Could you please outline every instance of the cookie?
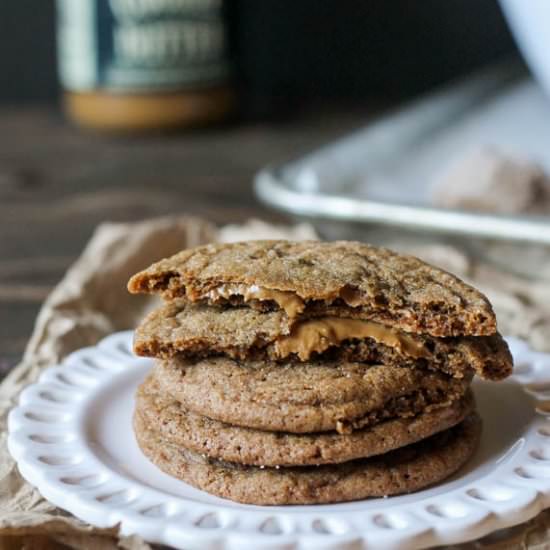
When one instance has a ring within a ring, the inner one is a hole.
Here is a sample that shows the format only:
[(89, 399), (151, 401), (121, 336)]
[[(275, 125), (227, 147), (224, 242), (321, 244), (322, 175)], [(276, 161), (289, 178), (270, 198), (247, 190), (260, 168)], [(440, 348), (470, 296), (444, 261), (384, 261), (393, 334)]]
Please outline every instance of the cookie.
[(282, 468), (263, 468), (209, 459), (184, 447), (170, 444), (147, 426), (138, 414), (134, 416), (134, 427), (136, 439), (144, 455), (164, 472), (193, 486), (220, 497), (247, 504), (270, 505), (333, 503), (375, 497), (389, 496), (417, 491), (444, 480), (458, 470), (474, 452), (478, 444), (481, 426), (480, 418), (474, 412), (457, 426), (416, 443), (379, 456), (334, 465)]
[(265, 359), (280, 361), (290, 358), (305, 361), (310, 359), (391, 364), (439, 369), (454, 376), (460, 377), (472, 368), (484, 379), (502, 380), (512, 372), (512, 359), (506, 343), (499, 334), (489, 336), (436, 338), (428, 335), (419, 335), (408, 333), (370, 321), (332, 317), (312, 317), (308, 319), (292, 320), (281, 310), (263, 312), (247, 307), (222, 308), (191, 304), (179, 300), (152, 311), (135, 331), (134, 350), (138, 355), (167, 358), (178, 354), (190, 358), (201, 358), (223, 354), (236, 359)]
[(471, 393), (447, 406), (411, 417), (389, 420), (365, 429), (342, 435), (335, 432), (325, 432), (310, 434), (292, 434), (281, 432), (271, 432), (239, 427), (217, 421), (185, 410), (180, 403), (159, 393), (158, 384), (150, 377), (138, 388), (135, 411), (149, 428), (159, 434), (167, 442), (219, 460), (257, 466), (293, 466), (331, 464), (382, 454), (413, 443), (456, 425), (473, 411), (474, 401)]
[(322, 311), (324, 315), (355, 316), (399, 328), (408, 332), (427, 333), (437, 337), (468, 335), (490, 335), (496, 333), (496, 319), (490, 304), (485, 296), (453, 275), (429, 265), (414, 257), (356, 242), (323, 242), (250, 241), (230, 244), (212, 244), (184, 251), (154, 264), (131, 278), (128, 284), (129, 292), (159, 293), (168, 299), (183, 297), (188, 301), (212, 304), (244, 304), (262, 309), (282, 309), (291, 317)]
[(451, 404), (465, 394), (472, 377), (472, 372), (460, 379), (451, 377), (441, 372), (384, 365), (368, 365), (361, 363), (329, 362), (288, 362), (281, 364), (265, 361), (238, 362), (223, 356), (196, 361), (175, 358), (156, 362), (152, 371), (162, 393), (178, 401), (188, 410), (226, 423), (263, 430), (303, 433), (334, 430), (344, 433), (393, 418), (411, 416)]

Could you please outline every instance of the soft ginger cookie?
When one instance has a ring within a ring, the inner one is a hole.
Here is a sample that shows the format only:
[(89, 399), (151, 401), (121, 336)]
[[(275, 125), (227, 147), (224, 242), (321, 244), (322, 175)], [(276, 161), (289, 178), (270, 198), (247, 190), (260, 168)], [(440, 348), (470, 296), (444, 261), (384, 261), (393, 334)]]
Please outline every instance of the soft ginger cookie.
[(178, 355), (190, 358), (201, 358), (223, 354), (236, 359), (267, 359), (275, 361), (294, 360), (324, 360), (391, 364), (438, 369), (459, 378), (472, 369), (483, 379), (502, 380), (511, 373), (512, 359), (506, 343), (498, 333), (490, 336), (437, 338), (427, 335), (412, 334), (371, 321), (334, 317), (312, 317), (298, 320), (290, 318), (281, 310), (263, 312), (247, 307), (235, 307), (223, 308), (192, 304), (177, 300), (151, 312), (136, 329), (134, 344), (135, 352), (140, 355), (167, 358)]
[(262, 309), (282, 309), (291, 317), (322, 311), (324, 315), (355, 316), (416, 333), (426, 333), (436, 337), (468, 335), (490, 335), (496, 333), (496, 320), (491, 305), (483, 294), (451, 274), (427, 264), (416, 258), (357, 242), (332, 242), (248, 241), (239, 243), (211, 244), (184, 251), (154, 264), (131, 278), (128, 284), (129, 291), (135, 293), (159, 293), (168, 299), (182, 297), (189, 301), (211, 304), (244, 304)]
[(460, 379), (435, 371), (394, 366), (339, 362), (289, 362), (280, 364), (262, 360), (242, 362), (223, 357), (215, 357), (197, 361), (176, 358), (156, 362), (152, 372), (161, 393), (178, 401), (188, 410), (213, 419), (240, 426), (266, 430), (300, 433), (335, 430), (345, 433), (393, 418), (414, 416), (420, 413), (446, 406), (463, 397), (467, 390), (472, 377), (472, 372)]
[(150, 377), (138, 388), (135, 410), (148, 428), (159, 433), (161, 437), (171, 444), (184, 447), (195, 452), (224, 461), (259, 466), (293, 466), (331, 464), (382, 454), (413, 443), (456, 425), (474, 410), (474, 400), (471, 392), (448, 406), (440, 408), (411, 417), (389, 420), (350, 434), (340, 434), (336, 432), (325, 432), (309, 434), (297, 434), (263, 431), (226, 424), (185, 410), (179, 402), (168, 399), (159, 393), (158, 384)]
[(478, 444), (481, 426), (480, 418), (474, 412), (457, 426), (416, 443), (379, 456), (332, 465), (280, 468), (265, 468), (242, 465), (210, 459), (180, 446), (170, 444), (157, 433), (149, 429), (139, 415), (134, 415), (134, 428), (136, 439), (144, 455), (154, 464), (166, 473), (214, 495), (243, 503), (263, 505), (312, 504), (344, 502), (372, 497), (388, 496), (417, 491), (444, 480), (458, 470), (474, 452)]

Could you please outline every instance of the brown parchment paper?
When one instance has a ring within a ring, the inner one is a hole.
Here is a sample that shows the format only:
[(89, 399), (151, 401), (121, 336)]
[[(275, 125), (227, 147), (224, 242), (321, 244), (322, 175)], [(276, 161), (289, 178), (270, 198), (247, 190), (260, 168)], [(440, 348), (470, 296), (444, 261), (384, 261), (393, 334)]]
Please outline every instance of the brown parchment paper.
[[(184, 248), (215, 240), (224, 241), (265, 238), (284, 238), (299, 239), (316, 238), (312, 226), (274, 227), (256, 220), (240, 226), (228, 226), (219, 230), (205, 220), (189, 217), (171, 217), (129, 224), (105, 223), (98, 227), (82, 254), (44, 303), (22, 361), (6, 378), (0, 386), (0, 550), (67, 548), (97, 550), (115, 549), (142, 550), (152, 547), (138, 537), (119, 537), (117, 525), (110, 529), (98, 529), (90, 526), (50, 504), (31, 486), (22, 479), (6, 448), (6, 423), (8, 410), (15, 405), (18, 394), (23, 387), (37, 379), (43, 369), (62, 360), (67, 354), (83, 346), (91, 345), (111, 332), (134, 327), (151, 304), (150, 298), (131, 296), (126, 292), (126, 283), (130, 275), (154, 261)], [(405, 250), (453, 272), (473, 282), (488, 294), (496, 308), (501, 332), (526, 338), (538, 349), (550, 351), (550, 284), (525, 280), (518, 276), (501, 272), (498, 268), (470, 257), (455, 247), (437, 245), (408, 246)], [(460, 547), (481, 548), (550, 548), (550, 512), (544, 512), (532, 521)], [(404, 249), (400, 242), (396, 242), (394, 247)]]

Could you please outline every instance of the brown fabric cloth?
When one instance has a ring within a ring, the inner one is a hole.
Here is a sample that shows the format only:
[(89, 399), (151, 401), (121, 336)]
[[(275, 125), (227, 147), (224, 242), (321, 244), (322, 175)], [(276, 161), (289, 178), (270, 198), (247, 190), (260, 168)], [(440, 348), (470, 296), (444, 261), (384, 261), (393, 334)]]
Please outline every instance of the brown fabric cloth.
[[(44, 303), (22, 361), (8, 376), (0, 386), (0, 550), (27, 548), (42, 550), (57, 548), (104, 550), (118, 548), (132, 550), (146, 550), (151, 546), (138, 537), (119, 537), (117, 526), (110, 529), (93, 528), (47, 502), (36, 490), (22, 479), (6, 447), (6, 422), (9, 409), (16, 404), (18, 394), (23, 387), (36, 380), (43, 369), (58, 362), (73, 350), (92, 344), (112, 332), (133, 327), (151, 305), (151, 298), (131, 296), (126, 292), (126, 283), (130, 275), (151, 263), (184, 248), (215, 240), (230, 241), (252, 238), (315, 238), (315, 233), (310, 226), (302, 225), (291, 228), (278, 228), (256, 221), (219, 230), (204, 220), (187, 217), (173, 217), (128, 224), (105, 223), (98, 228), (83, 253)], [(496, 306), (501, 332), (528, 338), (536, 348), (550, 350), (550, 291), (547, 284), (524, 280), (514, 275), (501, 273), (499, 269), (472, 259), (457, 249), (441, 245), (431, 245), (407, 250), (471, 280), (487, 293)], [(467, 546), (474, 548), (516, 548), (522, 545), (535, 549), (547, 548), (550, 540), (550, 512), (545, 512), (531, 522)]]

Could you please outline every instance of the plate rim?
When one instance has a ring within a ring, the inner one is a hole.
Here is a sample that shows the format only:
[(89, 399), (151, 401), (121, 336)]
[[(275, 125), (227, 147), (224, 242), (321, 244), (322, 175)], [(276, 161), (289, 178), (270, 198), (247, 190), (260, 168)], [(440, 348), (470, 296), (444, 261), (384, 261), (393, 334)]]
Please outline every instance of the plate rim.
[[(376, 514), (370, 510), (362, 515), (360, 508), (346, 513), (345, 521), (333, 512), (283, 511), (278, 507), (223, 507), (215, 503), (201, 503), (170, 494), (124, 477), (111, 469), (89, 450), (85, 437), (83, 412), (98, 387), (107, 386), (130, 367), (152, 360), (136, 357), (131, 353), (132, 330), (109, 335), (96, 345), (73, 352), (59, 364), (44, 370), (37, 381), (23, 389), (8, 417), (8, 450), (17, 463), (21, 475), (49, 501), (84, 521), (100, 527), (110, 527), (120, 522), (122, 534), (136, 534), (152, 542), (189, 548), (233, 549), (238, 548), (319, 548), (329, 544), (336, 547), (354, 544), (384, 548), (398, 547), (406, 543), (411, 548), (422, 548), (438, 544), (454, 544), (478, 538), (499, 529), (513, 526), (528, 520), (550, 505), (550, 419), (534, 410), (532, 420), (523, 435), (525, 443), (507, 464), (474, 481), (475, 487), (462, 486), (448, 492), (421, 498), (422, 509), (411, 511), (415, 501), (383, 507)], [(508, 338), (517, 366), (512, 378), (537, 401), (548, 401), (550, 389), (539, 390), (546, 385), (550, 388), (550, 354), (534, 351), (522, 340)], [(89, 486), (75, 480), (91, 471), (97, 478), (97, 486)], [(51, 443), (55, 443), (57, 454), (52, 454)], [(36, 436), (37, 424), (43, 429)]]

